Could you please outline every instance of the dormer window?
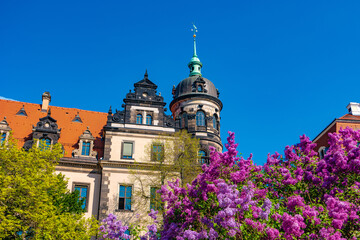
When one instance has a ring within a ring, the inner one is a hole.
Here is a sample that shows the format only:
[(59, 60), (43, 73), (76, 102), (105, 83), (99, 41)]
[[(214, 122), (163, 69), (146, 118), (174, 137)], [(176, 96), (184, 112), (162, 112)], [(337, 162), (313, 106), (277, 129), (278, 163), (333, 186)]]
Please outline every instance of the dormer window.
[(90, 144), (92, 143), (88, 142), (83, 142), (82, 147), (82, 154), (80, 155), (89, 156), (90, 154)]
[(7, 134), (6, 133), (2, 133), (1, 135), (0, 144), (3, 144), (6, 140)]
[(6, 117), (4, 117), (4, 118), (0, 123), (0, 144), (4, 144), (7, 141), (10, 134), (11, 128), (10, 129), (9, 125), (6, 120)]
[(16, 114), (16, 115), (21, 116), (27, 116), (27, 114), (24, 108), (24, 104), (23, 106)]
[(47, 138), (41, 138), (38, 144), (39, 149), (42, 151), (46, 151), (51, 149), (51, 139)]
[(202, 85), (198, 85), (197, 88), (198, 92), (202, 92), (203, 90), (203, 89)]
[(87, 157), (96, 158), (97, 154), (97, 152), (93, 150), (94, 145), (94, 141), (95, 139), (92, 135), (88, 127), (79, 138), (79, 148), (74, 150), (73, 151), (73, 157)]

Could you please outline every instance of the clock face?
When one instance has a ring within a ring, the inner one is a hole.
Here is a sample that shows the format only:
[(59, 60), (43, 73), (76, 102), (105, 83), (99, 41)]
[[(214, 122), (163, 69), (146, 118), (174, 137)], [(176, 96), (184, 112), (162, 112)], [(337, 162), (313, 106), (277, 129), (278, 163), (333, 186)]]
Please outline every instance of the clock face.
[(49, 129), (50, 125), (49, 123), (45, 123), (44, 127), (45, 126), (47, 129), (48, 127)]
[(143, 92), (142, 96), (145, 97), (147, 97), (149, 95), (145, 92)]

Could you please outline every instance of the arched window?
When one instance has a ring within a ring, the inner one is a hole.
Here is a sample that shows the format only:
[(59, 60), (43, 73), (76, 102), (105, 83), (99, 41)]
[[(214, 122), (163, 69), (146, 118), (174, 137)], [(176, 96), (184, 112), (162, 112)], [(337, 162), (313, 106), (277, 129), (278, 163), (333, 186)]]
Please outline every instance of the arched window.
[(218, 129), (217, 118), (216, 114), (214, 114), (213, 117), (213, 128), (217, 130)]
[(136, 119), (136, 123), (138, 124), (142, 124), (143, 120), (143, 118), (142, 114), (137, 114)]
[(82, 155), (89, 156), (90, 154), (90, 142), (83, 142), (82, 145)]
[(200, 111), (199, 110), (196, 114), (196, 125), (199, 126), (205, 126), (205, 116), (204, 112)]
[(152, 116), (151, 115), (147, 115), (146, 118), (146, 124), (148, 125), (152, 125)]
[(202, 85), (198, 85), (197, 88), (198, 92), (202, 92), (203, 90), (203, 89)]
[(41, 140), (40, 138), (39, 146), (40, 150), (45, 151), (45, 150), (49, 150), (51, 146), (51, 139), (47, 138), (42, 138)]
[(206, 153), (205, 151), (201, 150), (198, 152), (199, 160), (200, 164), (204, 164), (206, 163), (207, 165)]

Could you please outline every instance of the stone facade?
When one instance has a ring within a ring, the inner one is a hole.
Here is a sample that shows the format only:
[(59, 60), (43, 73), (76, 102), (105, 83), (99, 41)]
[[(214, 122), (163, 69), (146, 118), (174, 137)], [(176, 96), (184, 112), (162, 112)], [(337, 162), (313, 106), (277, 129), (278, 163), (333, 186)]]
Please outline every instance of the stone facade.
[[(153, 173), (152, 166), (155, 164), (145, 152), (146, 148), (156, 139), (160, 136), (171, 139), (176, 132), (185, 129), (195, 137), (200, 139), (202, 159), (208, 159), (209, 153), (209, 145), (215, 147), (218, 151), (222, 151), (222, 145), (220, 137), (220, 113), (222, 109), (222, 103), (219, 98), (219, 92), (211, 81), (201, 76), (201, 69), (202, 65), (197, 57), (193, 57), (189, 65), (191, 76), (183, 80), (173, 90), (173, 99), (170, 105), (171, 113), (167, 114), (166, 103), (161, 95), (157, 90), (158, 86), (150, 80), (147, 71), (142, 79), (134, 84), (134, 89), (129, 91), (125, 96), (120, 110), (110, 108), (107, 113), (93, 112), (77, 109), (50, 106), (51, 96), (49, 92), (42, 94), (42, 104), (34, 104), (4, 100), (0, 100), (0, 118), (4, 118), (0, 123), (0, 131), (3, 141), (7, 141), (11, 130), (19, 146), (28, 149), (42, 141), (49, 145), (61, 143), (64, 150), (64, 156), (60, 161), (56, 171), (65, 175), (69, 182), (68, 190), (80, 189), (86, 198), (86, 217), (95, 216), (99, 219), (103, 219), (110, 213), (115, 213), (125, 224), (140, 220), (135, 216), (140, 216), (145, 222), (150, 208), (150, 200), (142, 204), (132, 194), (135, 189), (139, 188), (139, 181), (134, 181), (132, 170), (140, 171), (140, 176), (138, 180)], [(150, 187), (144, 192), (150, 193)]]

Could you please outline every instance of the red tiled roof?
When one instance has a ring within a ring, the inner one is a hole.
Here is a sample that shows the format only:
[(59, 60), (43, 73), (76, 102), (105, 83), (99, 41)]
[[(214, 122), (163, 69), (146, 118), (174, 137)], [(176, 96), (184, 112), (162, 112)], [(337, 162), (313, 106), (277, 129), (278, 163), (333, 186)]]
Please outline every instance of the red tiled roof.
[(358, 116), (350, 114), (345, 114), (345, 115), (339, 118), (339, 119), (344, 120), (359, 120), (360, 122), (360, 116)]
[[(65, 157), (70, 157), (73, 150), (78, 148), (79, 137), (88, 127), (95, 139), (94, 144), (94, 150), (98, 152), (98, 157), (102, 157), (104, 144), (101, 139), (103, 134), (102, 130), (107, 120), (107, 113), (90, 111), (71, 108), (67, 108), (50, 106), (51, 112), (51, 117), (57, 120), (58, 128), (61, 129), (59, 141), (64, 147), (65, 151)], [(40, 118), (45, 117), (47, 113), (41, 111), (41, 104), (37, 104), (13, 101), (0, 99), (0, 122), (6, 115), (6, 120), (12, 130), (13, 138), (17, 139), (19, 147), (22, 147), (27, 140), (31, 137), (33, 124), (35, 127)], [(24, 106), (27, 116), (16, 115), (19, 110)], [(77, 113), (80, 117), (83, 123), (73, 121)]]

